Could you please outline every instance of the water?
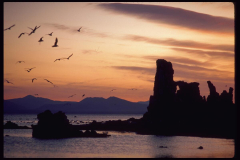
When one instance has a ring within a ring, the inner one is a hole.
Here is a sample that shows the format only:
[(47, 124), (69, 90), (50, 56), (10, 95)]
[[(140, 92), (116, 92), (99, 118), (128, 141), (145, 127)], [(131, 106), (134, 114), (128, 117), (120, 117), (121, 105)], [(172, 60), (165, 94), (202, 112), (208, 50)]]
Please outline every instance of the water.
[[(107, 138), (73, 138), (45, 140), (40, 140), (32, 137), (32, 129), (4, 129), (4, 157), (9, 158), (119, 158), (193, 158), (232, 158), (234, 155), (234, 139), (203, 138), (197, 137), (172, 136), (138, 135), (132, 132), (118, 132), (110, 131), (108, 132), (111, 136)], [(139, 118), (143, 115), (67, 115), (68, 119), (72, 120), (76, 119), (80, 121), (89, 122), (93, 120), (101, 121), (122, 119), (121, 120), (132, 118), (130, 117)], [(20, 123), (27, 124), (28, 121), (33, 121), (36, 115), (4, 115), (4, 121), (10, 120), (17, 121), (21, 118)], [(196, 149), (200, 146), (204, 146), (202, 150)], [(159, 146), (167, 146), (167, 148), (159, 148)], [(97, 132), (101, 134), (101, 131)]]

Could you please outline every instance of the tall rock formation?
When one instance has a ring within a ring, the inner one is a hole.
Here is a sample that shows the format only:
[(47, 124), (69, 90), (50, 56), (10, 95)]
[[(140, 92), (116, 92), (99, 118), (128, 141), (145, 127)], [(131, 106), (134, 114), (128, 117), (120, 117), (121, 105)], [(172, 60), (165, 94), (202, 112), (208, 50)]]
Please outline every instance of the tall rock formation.
[(145, 115), (144, 118), (145, 118), (156, 121), (162, 120), (168, 118), (170, 118), (169, 116), (167, 117), (165, 115), (170, 112), (171, 108), (174, 104), (176, 88), (176, 85), (174, 81), (173, 82), (173, 77), (174, 71), (172, 67), (172, 63), (167, 61), (163, 59), (158, 59), (156, 62), (157, 70), (156, 72), (154, 86), (153, 91), (154, 91), (152, 96), (150, 96), (148, 111)]

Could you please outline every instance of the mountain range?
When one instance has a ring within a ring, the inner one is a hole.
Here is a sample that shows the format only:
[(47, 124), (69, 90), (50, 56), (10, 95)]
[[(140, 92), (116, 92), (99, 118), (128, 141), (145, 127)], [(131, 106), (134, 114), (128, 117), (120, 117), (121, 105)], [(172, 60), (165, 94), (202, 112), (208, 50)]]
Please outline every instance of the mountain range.
[(110, 97), (106, 99), (101, 97), (88, 97), (84, 99), (79, 102), (63, 101), (55, 101), (50, 99), (39, 97), (35, 97), (31, 95), (28, 95), (28, 96), (21, 98), (6, 100), (4, 100), (4, 114), (31, 114), (29, 113), (37, 114), (46, 110), (50, 110), (54, 113), (60, 111), (62, 111), (66, 113), (85, 114), (143, 114), (147, 111), (147, 107), (149, 103), (148, 101), (144, 102), (143, 101), (139, 102), (132, 102), (122, 99), (115, 97)]

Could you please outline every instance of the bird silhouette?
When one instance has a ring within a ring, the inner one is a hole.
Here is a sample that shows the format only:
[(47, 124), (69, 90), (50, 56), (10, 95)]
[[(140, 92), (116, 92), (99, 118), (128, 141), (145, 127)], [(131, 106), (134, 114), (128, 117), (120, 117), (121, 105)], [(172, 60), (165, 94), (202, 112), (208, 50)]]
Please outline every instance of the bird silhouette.
[(4, 80), (8, 83), (13, 84), (13, 83), (7, 80)]
[(80, 32), (80, 29), (83, 27), (81, 27), (76, 31)]
[(77, 94), (74, 94), (68, 97), (68, 98), (72, 97)]
[(28, 34), (30, 35), (32, 35), (30, 34), (35, 33), (36, 29), (38, 29), (40, 26), (37, 27), (36, 25), (34, 29), (33, 29), (29, 27), (27, 27), (33, 31)]
[(43, 79), (50, 83), (54, 85), (55, 88), (55, 85), (50, 81), (46, 79)]
[(42, 36), (38, 42), (42, 42), (43, 41), (42, 37), (43, 38)]
[(4, 30), (4, 31), (9, 30), (13, 27), (15, 26), (15, 24), (5, 29)]
[(27, 34), (29, 33), (24, 32), (22, 33), (17, 37), (20, 38), (23, 34)]
[(33, 69), (37, 67), (32, 67), (34, 68), (30, 68), (25, 71), (29, 72)]
[(25, 63), (24, 61), (18, 61), (15, 63), (20, 63), (24, 62)]
[(114, 90), (115, 90), (117, 89), (112, 89), (110, 92)]
[(54, 45), (51, 47), (58, 47), (57, 42), (58, 44), (58, 39), (56, 37)]
[(35, 79), (37, 80), (38, 79), (34, 78), (32, 80), (32, 84)]
[(84, 97), (86, 95), (84, 94), (81, 96)]
[(54, 32), (49, 33), (51, 34), (45, 34), (51, 36), (52, 36), (52, 33)]

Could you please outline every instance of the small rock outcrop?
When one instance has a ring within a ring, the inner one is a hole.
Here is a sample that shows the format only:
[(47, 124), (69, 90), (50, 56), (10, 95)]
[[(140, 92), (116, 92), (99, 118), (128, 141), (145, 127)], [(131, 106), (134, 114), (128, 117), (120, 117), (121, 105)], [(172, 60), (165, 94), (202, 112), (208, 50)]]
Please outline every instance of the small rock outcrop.
[(32, 129), (33, 129), (32, 133), (32, 137), (36, 138), (45, 139), (61, 138), (78, 137), (107, 137), (111, 135), (101, 134), (100, 134), (93, 130), (91, 132), (89, 131), (83, 132), (72, 125), (69, 122), (66, 115), (61, 111), (58, 112), (53, 114), (50, 110), (47, 110), (42, 113), (39, 113), (37, 116), (38, 120), (38, 124), (36, 125), (32, 125)]
[(31, 129), (29, 127), (25, 126), (18, 126), (17, 124), (10, 121), (6, 121), (8, 122), (4, 125), (4, 129)]

